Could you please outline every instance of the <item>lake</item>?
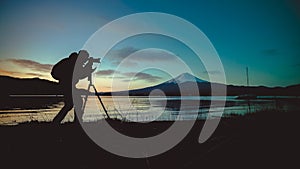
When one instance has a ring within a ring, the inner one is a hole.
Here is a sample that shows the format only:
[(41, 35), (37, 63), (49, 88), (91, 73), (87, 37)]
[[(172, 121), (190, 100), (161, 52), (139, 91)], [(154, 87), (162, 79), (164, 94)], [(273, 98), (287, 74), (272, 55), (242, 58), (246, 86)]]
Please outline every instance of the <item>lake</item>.
[[(132, 97), (134, 96), (127, 97), (117, 96), (119, 97), (101, 96), (102, 100), (111, 118), (117, 118), (126, 121), (136, 121), (140, 122), (161, 121), (187, 120), (213, 118), (221, 116), (224, 117), (229, 117), (237, 115), (244, 115), (248, 113), (253, 113), (264, 110), (278, 110), (282, 111), (293, 110), (299, 110), (299, 97), (277, 96), (278, 97), (261, 96), (254, 100), (240, 100), (236, 99), (236, 96), (204, 96), (196, 97), (192, 96), (176, 97)], [(51, 121), (63, 106), (63, 102), (59, 102), (48, 106), (48, 108), (38, 109), (24, 109), (16, 107), (16, 108), (8, 110), (0, 110), (0, 125), (15, 125), (19, 123), (32, 121), (47, 122)], [(83, 118), (84, 122), (96, 121), (105, 118), (105, 114), (99, 101), (96, 96), (90, 96), (87, 102)], [(72, 121), (74, 117), (72, 109), (65, 118), (64, 122)], [(223, 112), (222, 103), (226, 103)], [(210, 114), (208, 113), (210, 109)]]

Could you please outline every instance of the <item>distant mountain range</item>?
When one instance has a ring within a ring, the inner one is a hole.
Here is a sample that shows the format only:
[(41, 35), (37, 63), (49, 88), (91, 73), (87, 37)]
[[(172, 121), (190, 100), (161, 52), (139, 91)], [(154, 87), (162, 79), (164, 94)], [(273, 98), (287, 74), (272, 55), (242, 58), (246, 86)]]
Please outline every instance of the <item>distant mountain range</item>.
[[(26, 95), (55, 95), (62, 94), (62, 91), (59, 86), (58, 83), (40, 79), (38, 78), (26, 79), (22, 79), (5, 76), (0, 76), (0, 85), (1, 83), (0, 92), (0, 110), (4, 110), (16, 108), (27, 109), (34, 109), (47, 108), (51, 105), (58, 102), (62, 101), (62, 97), (47, 97), (37, 96), (33, 97), (29, 96), (23, 96)], [(21, 97), (9, 97), (12, 95), (24, 95)]]
[[(168, 96), (179, 96), (183, 93), (186, 95), (199, 95), (192, 90), (192, 86), (197, 85), (200, 95), (205, 96), (211, 95), (211, 85), (213, 85), (217, 88), (226, 87), (227, 89), (227, 95), (232, 96), (236, 96), (250, 94), (260, 96), (300, 96), (300, 84), (296, 85), (292, 85), (287, 87), (276, 87), (254, 86), (240, 86), (228, 85), (216, 83), (211, 83), (207, 81), (198, 78), (188, 73), (183, 73), (175, 78), (154, 86), (133, 90), (127, 91), (100, 93), (102, 95), (127, 95), (128, 93), (132, 96), (148, 96), (153, 89), (158, 89), (164, 92)], [(180, 92), (179, 85), (183, 91)]]
[[(134, 90), (126, 91), (122, 91), (111, 93), (112, 92), (99, 93), (97, 94), (104, 95), (124, 95), (128, 93), (133, 96), (144, 96), (149, 95), (152, 90), (158, 89), (164, 92), (168, 96), (177, 96), (181, 95), (180, 91), (178, 86), (180, 85), (186, 95), (195, 95), (195, 92), (191, 90), (191, 85), (196, 84), (201, 96), (210, 95), (211, 85), (223, 87), (227, 87), (227, 95), (237, 96), (239, 95), (250, 94), (266, 96), (270, 95), (275, 96), (285, 95), (286, 96), (300, 96), (300, 84), (296, 85), (292, 85), (287, 87), (276, 87), (254, 86), (238, 86), (213, 83), (200, 79), (188, 73), (184, 73), (175, 78), (154, 86)], [(5, 76), (0, 76), (1, 87), (0, 90), (0, 99), (6, 98), (10, 95), (55, 95), (63, 93), (58, 84), (58, 83), (50, 81), (37, 78), (28, 79), (24, 79), (16, 78)]]
[(1, 98), (6, 97), (10, 95), (51, 95), (62, 94), (62, 91), (59, 86), (58, 83), (47, 80), (36, 78), (23, 78), (25, 79), (11, 77), (7, 76), (0, 76), (0, 82), (1, 86), (0, 91)]

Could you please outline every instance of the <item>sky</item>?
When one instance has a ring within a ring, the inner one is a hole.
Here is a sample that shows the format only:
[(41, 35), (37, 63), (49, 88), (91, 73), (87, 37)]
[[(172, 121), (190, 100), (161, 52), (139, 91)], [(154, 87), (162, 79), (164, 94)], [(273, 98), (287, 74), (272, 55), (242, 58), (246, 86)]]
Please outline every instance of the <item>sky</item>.
[[(300, 67), (300, 3), (295, 0), (247, 0), (243, 1), (235, 0), (188, 1), (166, 0), (128, 1), (115, 0), (99, 1), (87, 0), (71, 1), (3, 0), (0, 4), (0, 20), (1, 24), (0, 31), (1, 42), (0, 49), (0, 75), (27, 78), (37, 77), (54, 81), (50, 74), (51, 69), (53, 65), (73, 52), (82, 49), (87, 40), (99, 29), (106, 24), (114, 20), (127, 15), (142, 12), (161, 12), (175, 15), (188, 21), (200, 29), (208, 38), (218, 53), (225, 71), (227, 84), (246, 85), (245, 68), (249, 68), (250, 85), (257, 86), (261, 85), (268, 86), (286, 86), (300, 83), (299, 71)], [(185, 73), (179, 69), (181, 61), (185, 62), (192, 70), (196, 77), (209, 81), (207, 71), (201, 62), (188, 46), (173, 38), (151, 34), (145, 34), (131, 37), (115, 45), (104, 58), (98, 67), (94, 76), (97, 88), (101, 91), (111, 91), (112, 78), (118, 87), (114, 90), (121, 90), (129, 86), (130, 89), (151, 86), (163, 82), (173, 77), (167, 72), (150, 68), (136, 74), (142, 68), (157, 65), (165, 66), (176, 74)], [(134, 54), (133, 59), (120, 69), (118, 65), (130, 54)], [(184, 29), (173, 28), (179, 32), (184, 32)]]

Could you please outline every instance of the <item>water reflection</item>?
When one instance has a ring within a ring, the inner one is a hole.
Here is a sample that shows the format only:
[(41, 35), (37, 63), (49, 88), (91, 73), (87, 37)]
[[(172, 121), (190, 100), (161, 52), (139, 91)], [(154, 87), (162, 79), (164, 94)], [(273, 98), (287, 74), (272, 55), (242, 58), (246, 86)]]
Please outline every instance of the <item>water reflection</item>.
[[(186, 120), (195, 119), (206, 119), (212, 99), (215, 105), (211, 105), (212, 114), (211, 118), (215, 116), (219, 116), (222, 110), (218, 102), (226, 100), (226, 104), (223, 116), (228, 117), (235, 115), (243, 115), (248, 113), (252, 113), (263, 110), (275, 109), (286, 110), (297, 110), (298, 108), (299, 99), (295, 102), (284, 101), (279, 102), (276, 99), (268, 97), (261, 97), (257, 99), (248, 101), (242, 100), (238, 100), (233, 96), (226, 97), (222, 96), (211, 97), (207, 96), (199, 97), (185, 97), (169, 97), (165, 98), (159, 97), (154, 97), (150, 98), (146, 97), (119, 97), (114, 100), (110, 97), (101, 97), (111, 118), (121, 119), (125, 121), (131, 121), (148, 122), (153, 120), (160, 121)], [(34, 109), (26, 110), (17, 108), (10, 110), (0, 110), (0, 125), (8, 125), (17, 124), (22, 122), (35, 121), (51, 121), (59, 111), (63, 105), (63, 103), (59, 103), (51, 106), (46, 109)], [(92, 96), (88, 100), (83, 118), (84, 122), (96, 121), (104, 118), (105, 116), (104, 112), (97, 98)], [(71, 110), (63, 122), (72, 121), (74, 117), (73, 112)], [(179, 113), (180, 109), (184, 112), (181, 114)], [(289, 98), (280, 98), (284, 100)], [(130, 103), (129, 105), (127, 99), (129, 99)], [(183, 100), (185, 104), (181, 104)]]

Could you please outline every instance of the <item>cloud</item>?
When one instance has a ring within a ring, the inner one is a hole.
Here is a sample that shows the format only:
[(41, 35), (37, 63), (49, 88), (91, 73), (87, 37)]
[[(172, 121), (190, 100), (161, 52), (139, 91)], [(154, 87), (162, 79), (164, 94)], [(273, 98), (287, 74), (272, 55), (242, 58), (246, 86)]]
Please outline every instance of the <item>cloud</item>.
[(138, 49), (131, 47), (125, 47), (127, 48), (118, 49), (110, 51), (107, 55), (108, 55), (110, 59), (115, 60), (121, 61), (122, 60), (131, 54), (137, 51), (138, 51)]
[(126, 60), (125, 65), (125, 66), (130, 67), (134, 67), (140, 64), (140, 63), (167, 62), (174, 61), (177, 57), (171, 53), (164, 50), (151, 48), (149, 49), (144, 49), (140, 50), (132, 47), (127, 47), (125, 48), (120, 49), (116, 50), (113, 50), (107, 54), (107, 59), (109, 59), (113, 65), (117, 65), (119, 64), (130, 55), (130, 60)]
[(22, 59), (0, 59), (0, 68), (1, 66), (0, 73), (2, 75), (15, 77), (24, 78), (28, 78), (37, 77), (50, 80), (54, 80), (51, 77), (50, 73), (52, 68), (52, 65), (50, 64), (42, 64), (38, 62), (30, 60)]
[[(126, 62), (124, 62), (121, 64), (125, 67), (137, 67), (138, 65), (138, 63), (131, 59), (132, 60), (126, 60)], [(112, 65), (118, 66), (121, 62), (122, 61), (114, 61), (113, 60)]]
[(98, 76), (110, 76), (114, 74), (118, 74), (121, 72), (110, 69), (107, 69), (109, 70), (101, 70), (96, 72), (95, 74)]
[(44, 75), (37, 73), (25, 73), (26, 75), (31, 76), (40, 77), (44, 77)]
[(149, 74), (150, 73), (138, 72), (140, 73), (132, 72), (123, 72), (117, 71), (110, 69), (106, 69), (108, 70), (101, 70), (96, 72), (96, 75), (101, 77), (112, 78), (112, 75), (114, 75), (113, 79), (114, 78), (119, 79), (123, 79), (122, 81), (126, 82), (130, 81), (134, 81), (141, 80), (148, 82), (157, 82), (157, 81), (162, 79), (161, 77)]
[(38, 73), (26, 72), (22, 72), (12, 71), (0, 69), (0, 75), (9, 76), (15, 77), (26, 78), (34, 77), (47, 78), (45, 79), (49, 78), (49, 76)]
[(279, 51), (276, 49), (265, 49), (267, 50), (262, 50), (261, 53), (267, 56), (273, 56), (278, 55)]
[(203, 71), (204, 74), (211, 74), (212, 75), (221, 74), (221, 72), (217, 70), (213, 70), (209, 71)]
[(34, 71), (46, 72), (50, 72), (52, 68), (53, 65), (49, 64), (42, 64), (38, 62), (30, 60), (22, 59), (5, 59), (6, 62), (9, 62), (17, 65), (24, 68), (28, 68)]
[(0, 69), (0, 74), (3, 75), (9, 76), (12, 75), (20, 74), (20, 72), (12, 71), (11, 71)]
[(140, 51), (132, 57), (137, 61), (144, 62), (162, 62), (171, 61), (175, 59), (177, 57), (171, 53), (164, 50), (158, 49), (146, 49), (148, 50), (144, 50)]
[[(149, 82), (156, 82), (162, 79), (161, 77), (152, 75), (147, 73), (139, 72), (140, 73), (130, 72), (126, 72), (128, 73), (123, 73), (123, 75), (127, 76), (129, 78), (134, 78), (130, 80), (143, 80)], [(125, 81), (131, 81), (129, 80), (122, 80)]]

